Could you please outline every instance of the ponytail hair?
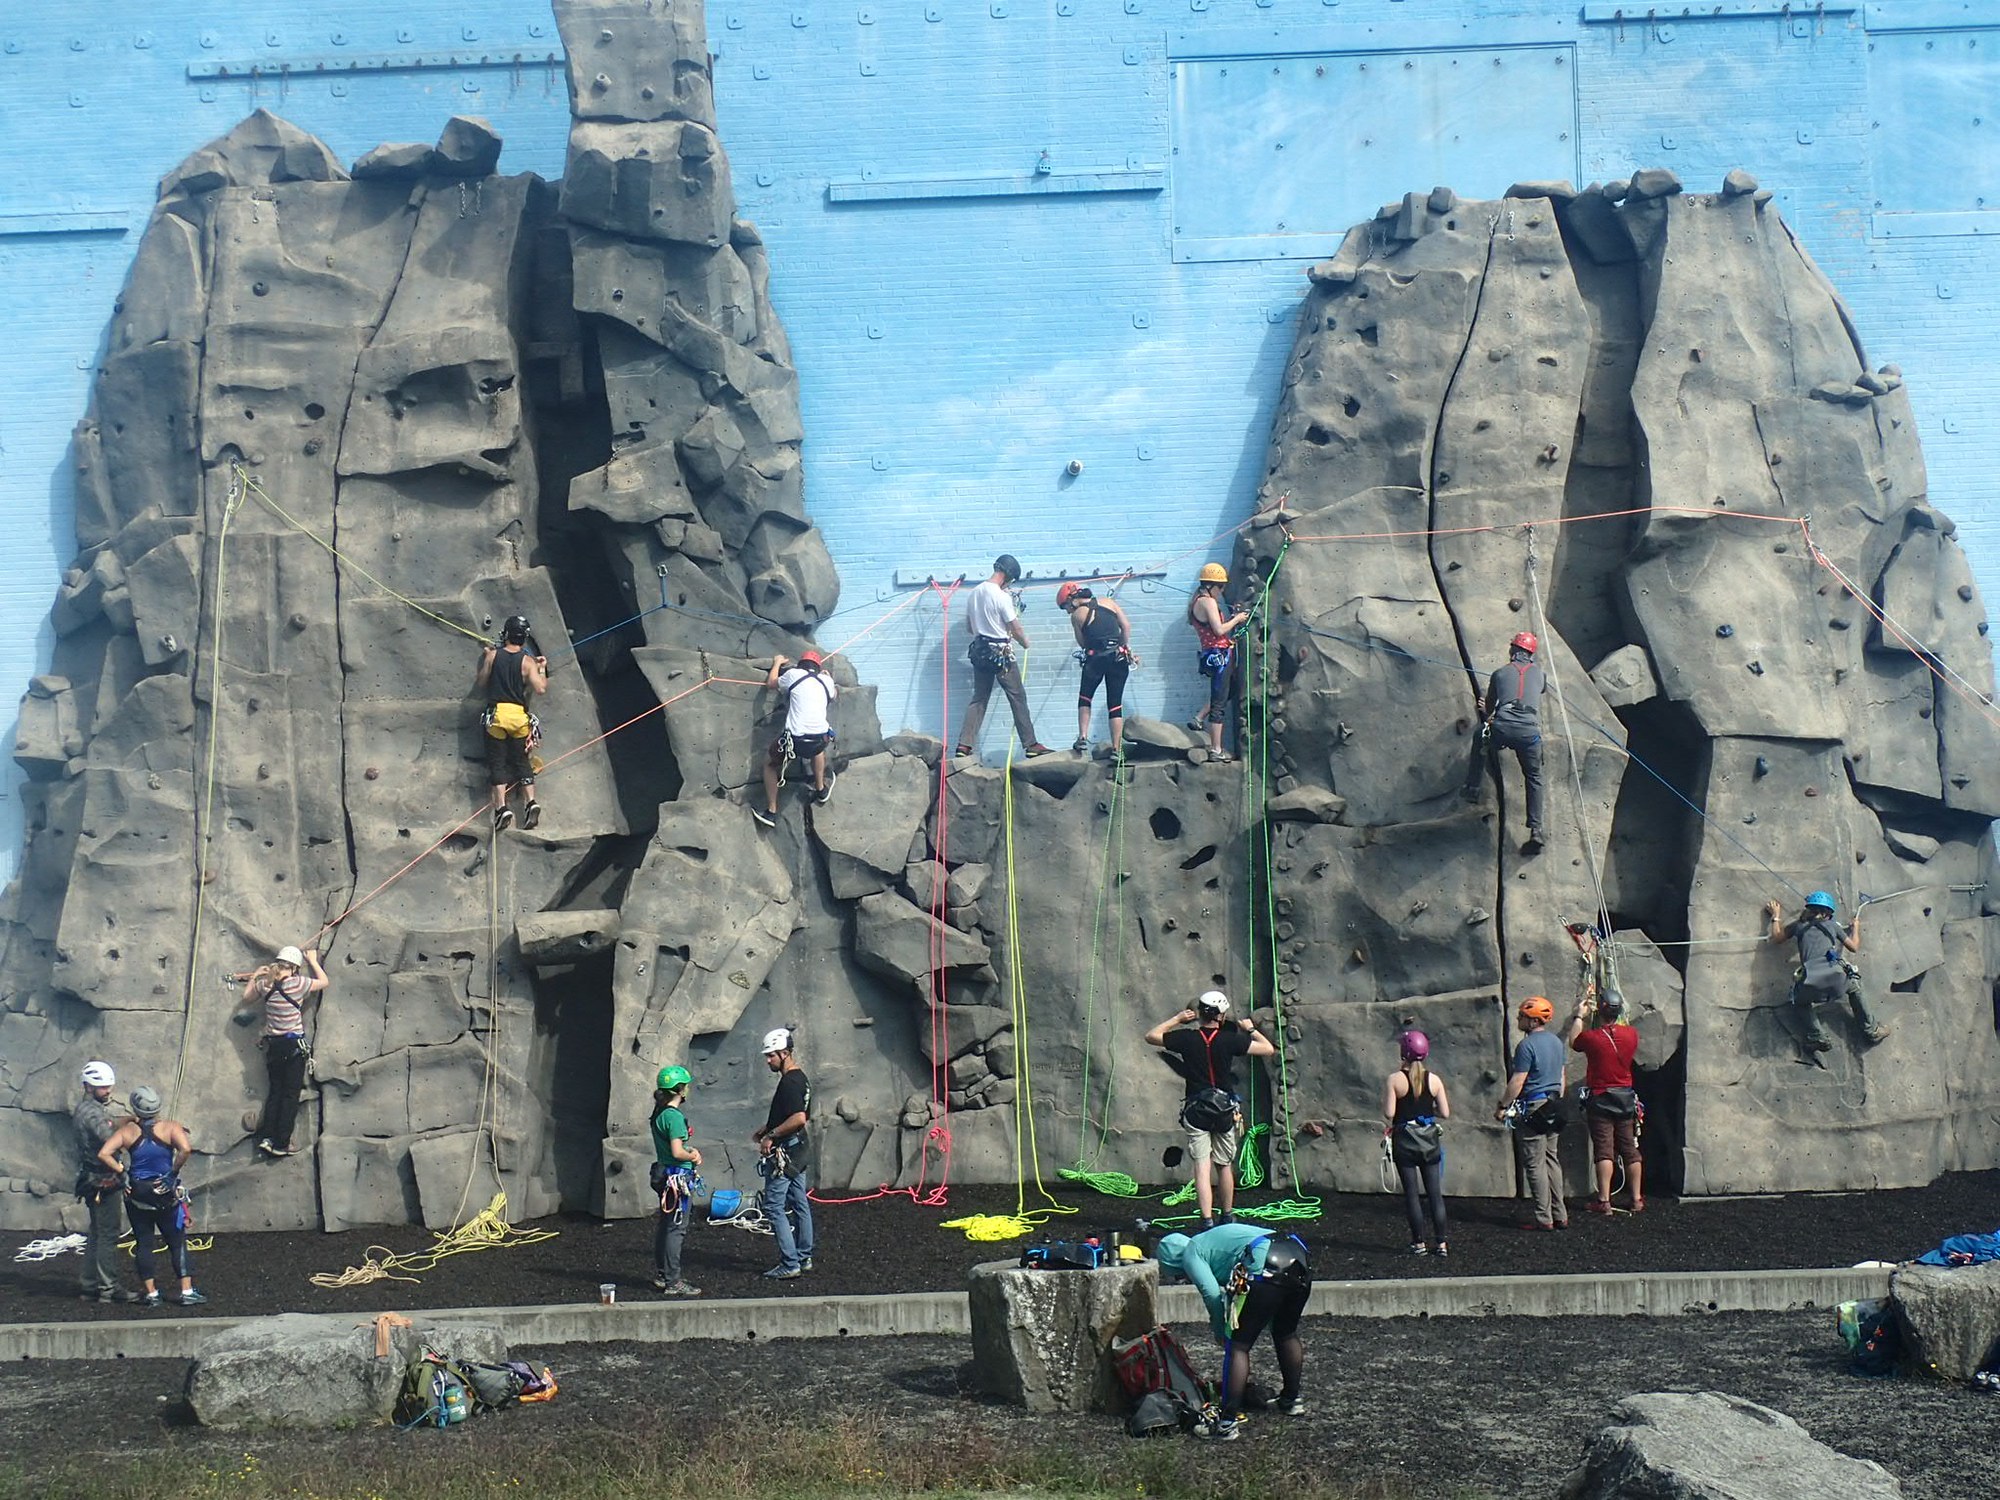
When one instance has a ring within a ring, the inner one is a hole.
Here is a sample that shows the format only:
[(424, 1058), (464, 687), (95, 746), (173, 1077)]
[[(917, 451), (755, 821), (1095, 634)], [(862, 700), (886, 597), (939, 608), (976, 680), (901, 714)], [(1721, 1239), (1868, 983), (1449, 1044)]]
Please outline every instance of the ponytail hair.
[(1414, 1100), (1424, 1095), (1428, 1090), (1428, 1065), (1424, 1059), (1414, 1059), (1405, 1065), (1405, 1072), (1409, 1082), (1410, 1097)]

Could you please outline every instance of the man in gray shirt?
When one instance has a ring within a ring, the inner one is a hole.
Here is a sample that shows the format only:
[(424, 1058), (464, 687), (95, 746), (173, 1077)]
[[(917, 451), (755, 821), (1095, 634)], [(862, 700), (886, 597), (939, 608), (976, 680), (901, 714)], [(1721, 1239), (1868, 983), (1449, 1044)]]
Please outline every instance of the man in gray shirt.
[(1512, 637), (1508, 664), (1492, 673), (1485, 695), (1476, 701), (1482, 724), (1474, 739), (1463, 796), (1468, 803), (1477, 802), (1490, 755), (1497, 775), (1499, 749), (1513, 750), (1524, 778), (1529, 851), (1538, 850), (1544, 842), (1542, 752), (1538, 705), (1546, 685), (1543, 670), (1535, 661), (1538, 641), (1532, 633), (1523, 631)]
[(110, 1102), (116, 1076), (108, 1063), (93, 1059), (82, 1070), (83, 1096), (73, 1111), (78, 1153), (77, 1194), (88, 1207), (89, 1221), (79, 1295), (85, 1301), (120, 1303), (134, 1300), (134, 1294), (120, 1285), (116, 1257), (124, 1226), (122, 1179), (106, 1176), (98, 1154), (127, 1118), (125, 1111)]

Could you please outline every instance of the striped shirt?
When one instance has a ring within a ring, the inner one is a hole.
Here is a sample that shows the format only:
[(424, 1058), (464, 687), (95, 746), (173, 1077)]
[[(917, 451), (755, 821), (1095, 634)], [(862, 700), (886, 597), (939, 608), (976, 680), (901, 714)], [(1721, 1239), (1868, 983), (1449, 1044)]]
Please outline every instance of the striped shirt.
[(310, 992), (311, 980), (304, 974), (296, 973), (275, 982), (265, 995), (265, 1035), (304, 1035), (303, 1003)]

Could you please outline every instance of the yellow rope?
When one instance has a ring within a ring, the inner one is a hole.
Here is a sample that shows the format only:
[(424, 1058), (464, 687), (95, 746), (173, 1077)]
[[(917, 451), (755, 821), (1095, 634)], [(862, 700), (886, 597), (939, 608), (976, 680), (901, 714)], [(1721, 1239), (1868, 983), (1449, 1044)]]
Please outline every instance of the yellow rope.
[(282, 521), (320, 546), (339, 562), (342, 568), (363, 578), (385, 594), (401, 602), (440, 625), (483, 644), (487, 642), (484, 636), (429, 609), (386, 584), (341, 552), (332, 544), (292, 516), (276, 503), (256, 480), (237, 465), (233, 470), (246, 490)]
[[(232, 476), (217, 537), (215, 595), (212, 617), (212, 658), (209, 664), (210, 717), (201, 814), (196, 832), (197, 852), (195, 901), (182, 1024), (173, 1084), (168, 1101), (169, 1108), (175, 1107), (184, 1078), (197, 977), (200, 972), (207, 885), (222, 694), (220, 675), (226, 619), (226, 566), (228, 533), (243, 493), (240, 468), (232, 466)], [(201, 663), (197, 658), (193, 670), (198, 675)]]
[(416, 1273), (431, 1271), (448, 1257), (469, 1252), (523, 1246), (553, 1239), (559, 1231), (542, 1229), (524, 1230), (515, 1228), (505, 1220), (506, 1194), (502, 1192), (496, 1194), (486, 1209), (463, 1225), (437, 1235), (433, 1245), (422, 1251), (400, 1254), (381, 1246), (369, 1246), (361, 1264), (336, 1273), (314, 1273), (309, 1279), (314, 1285), (326, 1289), (342, 1289), (386, 1279), (414, 1283), (421, 1279)]

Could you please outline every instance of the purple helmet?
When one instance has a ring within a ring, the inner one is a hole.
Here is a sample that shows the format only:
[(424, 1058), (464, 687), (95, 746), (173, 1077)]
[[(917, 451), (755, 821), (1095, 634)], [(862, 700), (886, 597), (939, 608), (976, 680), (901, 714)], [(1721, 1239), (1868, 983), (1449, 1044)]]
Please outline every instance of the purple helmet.
[(1420, 1030), (1410, 1029), (1400, 1033), (1399, 1044), (1402, 1060), (1408, 1062), (1426, 1059), (1431, 1048), (1427, 1035)]

